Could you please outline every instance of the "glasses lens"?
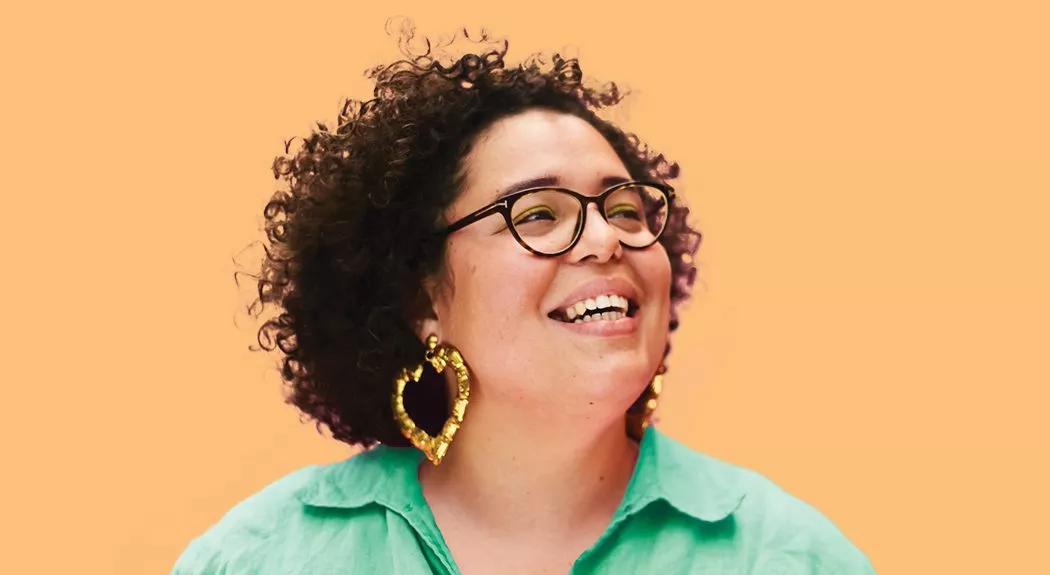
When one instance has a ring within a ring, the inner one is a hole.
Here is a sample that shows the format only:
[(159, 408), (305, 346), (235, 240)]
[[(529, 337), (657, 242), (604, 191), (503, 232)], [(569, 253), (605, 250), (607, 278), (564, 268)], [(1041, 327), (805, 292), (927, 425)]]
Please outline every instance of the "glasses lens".
[(667, 222), (669, 209), (666, 195), (658, 188), (643, 184), (634, 184), (616, 191), (607, 197), (604, 207), (608, 222), (619, 232), (621, 242), (628, 246), (641, 248), (652, 245), (661, 234)]
[(561, 251), (568, 247), (576, 233), (581, 214), (581, 204), (572, 196), (556, 190), (540, 190), (523, 196), (514, 203), (511, 213), (513, 225), (520, 239), (535, 251), (546, 254), (553, 254)]
[[(571, 195), (560, 190), (538, 190), (520, 197), (513, 205), (511, 212), (513, 225), (518, 236), (530, 249), (543, 254), (554, 254), (563, 251), (571, 244), (579, 229), (582, 213), (581, 202)], [(663, 231), (667, 221), (669, 208), (666, 195), (661, 189), (645, 184), (633, 184), (619, 189), (606, 197), (604, 209), (609, 224), (617, 233), (621, 242), (630, 247), (643, 248), (653, 244)]]

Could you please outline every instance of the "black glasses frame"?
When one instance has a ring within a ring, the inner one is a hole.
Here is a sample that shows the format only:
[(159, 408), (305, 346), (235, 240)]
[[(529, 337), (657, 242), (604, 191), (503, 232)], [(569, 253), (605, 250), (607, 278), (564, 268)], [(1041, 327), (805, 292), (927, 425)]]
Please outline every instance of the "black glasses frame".
[[(588, 204), (595, 203), (603, 219), (608, 220), (605, 210), (605, 200), (612, 194), (622, 189), (640, 185), (658, 189), (664, 194), (668, 213), (660, 230), (654, 234), (654, 240), (643, 246), (631, 246), (620, 240), (620, 244), (625, 248), (639, 250), (648, 248), (658, 241), (666, 229), (675, 196), (674, 188), (664, 183), (652, 181), (625, 181), (609, 188), (595, 196), (587, 196), (567, 188), (548, 186), (533, 187), (512, 193), (467, 215), (446, 227), (439, 234), (443, 239), (452, 233), (489, 216), (498, 213), (502, 215), (508, 228), (517, 242), (532, 254), (543, 257), (555, 257), (565, 254), (574, 248), (579, 241), (585, 228)], [(520, 198), (541, 191), (558, 191), (566, 193), (577, 199), (581, 205), (581, 215), (572, 239), (567, 247), (555, 253), (540, 252), (532, 248), (520, 237), (512, 220), (512, 207)]]

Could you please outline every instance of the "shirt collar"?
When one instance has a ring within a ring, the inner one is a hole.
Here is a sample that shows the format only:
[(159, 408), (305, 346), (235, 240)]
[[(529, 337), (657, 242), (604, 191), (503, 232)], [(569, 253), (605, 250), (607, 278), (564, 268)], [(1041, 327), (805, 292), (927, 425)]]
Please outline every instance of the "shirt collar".
[(679, 511), (704, 522), (717, 522), (726, 518), (739, 508), (746, 494), (734, 476), (732, 467), (710, 457), (695, 451), (650, 426), (646, 430), (641, 442), (637, 467), (627, 490), (621, 509), (622, 513), (630, 513), (658, 500), (663, 500)]
[[(649, 426), (640, 444), (638, 461), (618, 515), (629, 515), (656, 501), (665, 501), (679, 511), (705, 522), (721, 521), (733, 513), (741, 504), (746, 495), (731, 475), (731, 467), (705, 455), (696, 452)], [(334, 508), (356, 508), (375, 502), (399, 512), (409, 511), (413, 506), (425, 506), (418, 480), (418, 467), (422, 460), (423, 454), (414, 448), (398, 448), (381, 445), (341, 462), (320, 468), (313, 478), (297, 491), (296, 498), (307, 506)]]
[(422, 492), (418, 480), (418, 467), (423, 457), (422, 452), (410, 447), (398, 448), (381, 445), (362, 453), (341, 462), (319, 468), (318, 473), (294, 494), (298, 500), (307, 506), (334, 508), (357, 508), (375, 502), (397, 511), (403, 511), (422, 502)]

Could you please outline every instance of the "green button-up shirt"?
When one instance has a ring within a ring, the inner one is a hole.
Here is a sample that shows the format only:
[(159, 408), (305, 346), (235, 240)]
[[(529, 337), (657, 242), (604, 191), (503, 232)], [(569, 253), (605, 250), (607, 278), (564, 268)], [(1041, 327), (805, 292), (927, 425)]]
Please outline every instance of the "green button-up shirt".
[[(826, 517), (757, 473), (699, 454), (650, 426), (642, 440), (636, 467), (623, 499), (603, 536), (576, 560), (571, 574), (824, 574), (847, 575), (875, 573), (870, 562)], [(191, 543), (174, 566), (173, 575), (274, 575), (309, 574), (458, 575), (458, 570), (423, 496), (417, 474), (422, 454), (415, 449), (380, 446), (337, 464), (306, 467), (279, 480), (231, 509), (220, 521)]]

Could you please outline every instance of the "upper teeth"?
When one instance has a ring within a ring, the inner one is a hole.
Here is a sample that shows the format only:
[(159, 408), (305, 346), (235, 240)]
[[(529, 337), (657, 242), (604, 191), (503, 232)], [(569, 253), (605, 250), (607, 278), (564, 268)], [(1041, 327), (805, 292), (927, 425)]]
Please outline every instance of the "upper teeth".
[(629, 304), (627, 298), (613, 294), (608, 294), (592, 298), (584, 299), (566, 307), (564, 311), (566, 318), (571, 321), (578, 316), (583, 316), (588, 310), (607, 309), (612, 308), (624, 313), (627, 312)]

